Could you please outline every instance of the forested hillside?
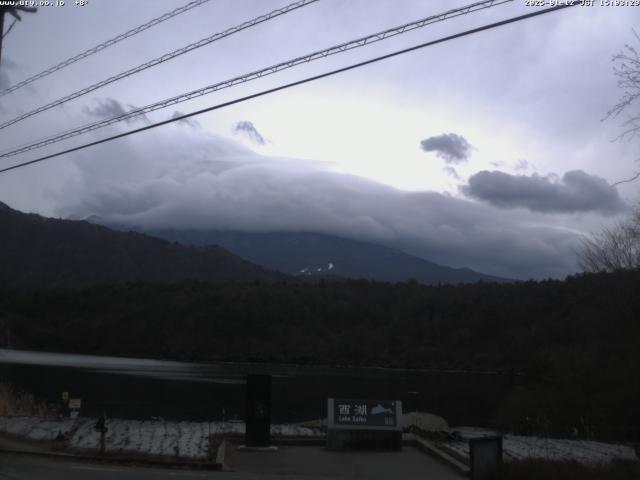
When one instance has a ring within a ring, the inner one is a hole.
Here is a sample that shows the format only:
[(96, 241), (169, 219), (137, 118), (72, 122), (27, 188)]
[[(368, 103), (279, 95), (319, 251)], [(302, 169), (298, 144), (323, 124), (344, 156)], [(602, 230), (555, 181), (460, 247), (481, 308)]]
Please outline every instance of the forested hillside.
[(459, 369), (493, 369), (525, 373), (533, 382), (527, 391), (516, 391), (504, 409), (537, 418), (535, 412), (542, 412), (557, 425), (584, 421), (613, 428), (640, 428), (640, 271), (627, 271), (618, 273), (579, 275), (566, 280), (504, 284), (483, 283), (457, 286), (422, 286), (413, 281), (396, 285), (363, 281), (323, 281), (316, 285), (292, 283), (219, 285), (199, 283), (157, 286), (143, 284), (41, 292), (3, 292), (0, 296), (0, 336), (10, 332), (15, 347), (59, 351), (159, 357), (192, 360), (224, 360)]
[(491, 281), (501, 282), (509, 280), (488, 275), (466, 268), (454, 268), (434, 263), (389, 247), (325, 234), (305, 232), (283, 232), (251, 233), (238, 231), (196, 230), (154, 230), (145, 233), (186, 245), (198, 246), (219, 245), (240, 257), (267, 268), (300, 277), (316, 278), (325, 276), (393, 282), (400, 282), (414, 279), (421, 283), (428, 284), (446, 283), (451, 284)]
[(0, 288), (31, 288), (82, 287), (101, 284), (115, 284), (136, 281), (159, 283), (173, 283), (189, 280), (218, 282), (262, 280), (269, 281), (283, 276), (247, 262), (219, 247), (194, 248), (175, 244), (142, 234), (118, 232), (85, 222), (61, 220), (21, 213), (0, 202)]

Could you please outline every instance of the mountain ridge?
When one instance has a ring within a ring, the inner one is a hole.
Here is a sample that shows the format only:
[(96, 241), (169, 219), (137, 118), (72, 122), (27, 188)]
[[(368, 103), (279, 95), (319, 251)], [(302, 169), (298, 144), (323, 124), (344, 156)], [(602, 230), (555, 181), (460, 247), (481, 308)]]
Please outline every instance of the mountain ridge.
[(277, 232), (257, 233), (223, 230), (198, 230), (154, 229), (144, 231), (148, 234), (186, 245), (202, 246), (215, 244), (220, 245), (235, 254), (252, 262), (289, 275), (308, 277), (315, 277), (329, 273), (331, 277), (359, 278), (379, 281), (402, 282), (412, 279), (425, 284), (450, 283), (471, 283), (479, 281), (508, 282), (513, 280), (484, 274), (465, 267), (461, 268), (448, 267), (401, 251), (397, 249), (367, 242), (314, 232)]
[(177, 283), (187, 281), (218, 282), (243, 282), (260, 281), (271, 282), (286, 278), (283, 274), (269, 271), (236, 256), (219, 246), (209, 246), (205, 248), (188, 247), (137, 232), (115, 231), (106, 227), (83, 221), (46, 218), (37, 214), (18, 212), (0, 201), (0, 288), (72, 288), (103, 284), (119, 284), (133, 282), (158, 283)]

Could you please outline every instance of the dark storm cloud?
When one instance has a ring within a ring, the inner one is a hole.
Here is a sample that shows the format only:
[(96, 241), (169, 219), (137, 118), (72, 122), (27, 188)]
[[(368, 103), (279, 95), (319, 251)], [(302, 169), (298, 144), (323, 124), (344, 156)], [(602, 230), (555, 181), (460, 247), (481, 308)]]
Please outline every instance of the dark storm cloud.
[(240, 121), (235, 124), (233, 128), (233, 133), (243, 135), (252, 142), (259, 145), (263, 145), (267, 142), (262, 135), (258, 131), (255, 127), (252, 122), (248, 121)]
[[(192, 118), (186, 118), (179, 120), (175, 123), (193, 128), (199, 128), (201, 127), (200, 123), (196, 120)], [(170, 118), (174, 119), (177, 118), (183, 115), (184, 115), (184, 113), (179, 111), (174, 111)]]
[(199, 130), (180, 128), (107, 145), (73, 162), (77, 172), (56, 195), (50, 193), (48, 205), (55, 205), (54, 216), (78, 218), (98, 217), (108, 224), (122, 224), (146, 228), (219, 229), (250, 231), (301, 231), (318, 232), (377, 243), (400, 249), (435, 262), (456, 267), (468, 267), (491, 274), (514, 278), (560, 277), (577, 270), (575, 253), (581, 236), (545, 214), (546, 223), (539, 215), (528, 212), (499, 210), (492, 206), (434, 192), (406, 192), (360, 177), (333, 172), (321, 163), (259, 155), (236, 142)]
[(534, 211), (547, 213), (594, 212), (619, 212), (625, 210), (627, 206), (620, 198), (616, 189), (608, 184), (604, 179), (589, 174), (581, 170), (574, 170), (565, 173), (561, 179), (545, 177), (535, 174), (530, 176), (524, 175), (512, 175), (497, 171), (481, 171), (470, 177), (468, 184), (460, 188), (467, 196), (479, 199), (501, 208), (513, 208), (522, 207)]
[(453, 133), (449, 133), (436, 136), (430, 137), (421, 141), (421, 148), (426, 152), (435, 152), (437, 156), (443, 159), (450, 164), (459, 164), (467, 161), (470, 155), (471, 145), (464, 137)]
[[(133, 105), (129, 104), (127, 109), (119, 102), (113, 98), (99, 99), (95, 108), (83, 107), (83, 112), (89, 116), (108, 119), (123, 115), (137, 108)], [(125, 120), (125, 122), (129, 124), (139, 121), (147, 124), (151, 122), (146, 115), (141, 115)]]

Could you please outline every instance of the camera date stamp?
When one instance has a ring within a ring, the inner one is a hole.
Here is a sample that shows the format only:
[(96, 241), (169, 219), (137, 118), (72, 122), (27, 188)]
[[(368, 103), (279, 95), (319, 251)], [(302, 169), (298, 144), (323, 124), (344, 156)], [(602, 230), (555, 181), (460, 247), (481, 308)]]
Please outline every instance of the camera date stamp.
[(530, 7), (546, 7), (569, 6), (576, 6), (593, 7), (597, 6), (604, 7), (640, 7), (640, 0), (524, 0), (524, 5)]
[(57, 7), (76, 6), (83, 7), (89, 5), (90, 0), (14, 0), (13, 2), (9, 1), (2, 4), (10, 5), (30, 7), (36, 7), (34, 8)]

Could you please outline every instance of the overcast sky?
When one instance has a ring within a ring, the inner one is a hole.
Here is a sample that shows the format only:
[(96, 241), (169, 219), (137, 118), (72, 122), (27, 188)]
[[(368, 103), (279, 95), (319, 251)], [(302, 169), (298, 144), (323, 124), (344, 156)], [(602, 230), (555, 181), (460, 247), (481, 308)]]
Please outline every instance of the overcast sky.
[[(612, 56), (634, 40), (632, 28), (639, 28), (640, 7), (574, 7), (438, 45), (357, 70), (250, 101), (19, 170), (0, 175), (0, 200), (19, 210), (66, 218), (98, 217), (106, 221), (151, 227), (238, 229), (248, 231), (315, 231), (386, 244), (443, 264), (518, 278), (562, 277), (577, 270), (576, 253), (581, 235), (621, 221), (637, 199), (640, 182), (613, 187), (609, 184), (631, 176), (638, 168), (638, 141), (614, 142), (624, 118), (602, 120), (621, 95), (612, 72)], [(322, 0), (316, 3), (217, 42), (14, 125), (0, 131), (0, 151), (9, 148), (358, 37), (470, 3), (454, 0)], [(190, 43), (290, 3), (272, 0), (213, 0), (0, 99), (0, 120), (4, 121)], [(0, 88), (5, 88), (92, 46), (186, 3), (168, 0), (91, 0), (82, 8), (67, 0), (65, 7), (42, 7), (36, 15), (25, 14), (3, 41)], [(156, 120), (161, 120), (355, 62), (533, 10), (520, 0), (423, 28), (404, 35), (186, 102), (61, 144), (0, 161), (2, 167)]]

